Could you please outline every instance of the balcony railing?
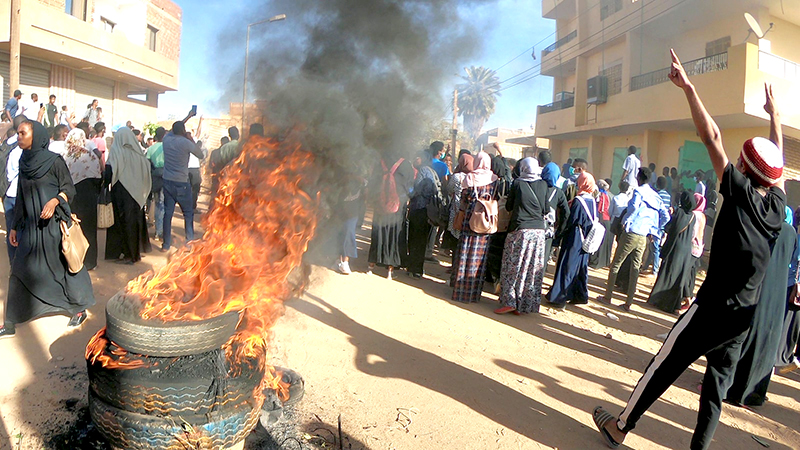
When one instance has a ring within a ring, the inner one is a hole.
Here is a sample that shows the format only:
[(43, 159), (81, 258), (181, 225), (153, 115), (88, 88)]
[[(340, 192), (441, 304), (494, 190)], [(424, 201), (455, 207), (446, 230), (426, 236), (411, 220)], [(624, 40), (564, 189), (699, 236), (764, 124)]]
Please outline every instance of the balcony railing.
[[(706, 73), (724, 70), (728, 68), (728, 53), (726, 52), (682, 63), (687, 75), (691, 76)], [(630, 91), (634, 91), (666, 82), (669, 80), (668, 75), (672, 68), (668, 67), (633, 77), (632, 76), (630, 84)]]
[(539, 105), (537, 108), (537, 114), (543, 114), (572, 107), (574, 106), (574, 97), (569, 97), (562, 100), (556, 101), (552, 103), (544, 105)]
[(759, 51), (759, 70), (760, 70), (766, 73), (793, 81), (800, 81), (800, 64), (763, 51)]
[(543, 55), (546, 55), (554, 51), (560, 47), (573, 40), (577, 37), (577, 30), (572, 31), (572, 32), (558, 40), (543, 50)]

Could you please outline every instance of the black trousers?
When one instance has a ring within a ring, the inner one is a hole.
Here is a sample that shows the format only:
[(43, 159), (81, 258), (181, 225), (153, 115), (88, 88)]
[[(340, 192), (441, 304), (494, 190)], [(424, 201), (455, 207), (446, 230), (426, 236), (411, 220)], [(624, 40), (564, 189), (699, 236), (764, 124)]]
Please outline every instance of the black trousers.
[(741, 348), (751, 324), (755, 307), (735, 308), (728, 306), (723, 301), (715, 304), (697, 302), (676, 322), (658, 353), (651, 361), (633, 391), (627, 405), (619, 417), (618, 427), (624, 431), (631, 431), (644, 413), (694, 361), (705, 354), (708, 362), (701, 393), (697, 422), (690, 449), (708, 449), (719, 420), (722, 402), (732, 381)]
[(424, 274), (424, 262), (426, 250), (432, 226), (428, 222), (426, 209), (422, 208), (423, 209), (409, 210), (408, 255), (408, 271), (413, 274)]
[(191, 185), (192, 197), (192, 202), (194, 210), (198, 209), (197, 208), (197, 203), (199, 195), (201, 188), (201, 182), (202, 184), (200, 169), (198, 168), (189, 168), (189, 181)]
[(781, 340), (781, 345), (779, 351), (776, 365), (787, 365), (792, 363), (795, 357), (800, 359), (800, 346), (798, 346), (798, 340), (800, 340), (800, 308), (792, 305), (787, 306)]

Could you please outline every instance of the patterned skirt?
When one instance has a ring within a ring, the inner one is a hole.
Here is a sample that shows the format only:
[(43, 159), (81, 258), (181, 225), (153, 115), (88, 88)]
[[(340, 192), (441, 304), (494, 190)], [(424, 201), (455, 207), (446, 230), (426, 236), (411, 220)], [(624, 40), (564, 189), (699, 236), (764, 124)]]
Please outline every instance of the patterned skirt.
[(524, 229), (509, 232), (505, 243), (502, 262), (500, 303), (505, 306), (513, 307), (520, 313), (538, 312), (541, 302), (543, 277), (544, 279), (546, 245), (545, 230), (533, 229)]
[(478, 302), (482, 294), (482, 289), (484, 281), (489, 242), (491, 235), (479, 234), (469, 231), (462, 231), (459, 241), (459, 248), (453, 270), (453, 300), (465, 303), (471, 303)]

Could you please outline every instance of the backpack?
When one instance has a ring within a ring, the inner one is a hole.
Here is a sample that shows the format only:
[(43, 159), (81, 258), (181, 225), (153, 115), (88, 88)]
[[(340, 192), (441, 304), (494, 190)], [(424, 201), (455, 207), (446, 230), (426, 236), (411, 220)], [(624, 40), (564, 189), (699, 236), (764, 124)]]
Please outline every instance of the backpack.
[(588, 216), (592, 219), (592, 223), (591, 228), (585, 237), (581, 228), (578, 228), (582, 239), (582, 250), (589, 254), (594, 254), (600, 247), (602, 245), (605, 233), (605, 229), (602, 224), (598, 221), (597, 214), (592, 214), (584, 200), (580, 196), (575, 198), (580, 202)]
[(400, 158), (389, 170), (382, 159), (381, 164), (384, 172), (381, 186), (380, 197), (380, 207), (383, 212), (389, 214), (393, 214), (398, 212), (400, 205), (400, 201), (397, 192), (396, 181), (394, 176), (400, 165), (405, 161), (404, 158)]
[(553, 238), (555, 237), (556, 210), (553, 204), (553, 199), (556, 193), (556, 187), (551, 187), (552, 191), (550, 195), (547, 200), (548, 213), (544, 215), (544, 220), (546, 228), (545, 235), (546, 239)]
[(470, 230), (478, 234), (493, 234), (497, 232), (498, 222), (498, 205), (497, 200), (493, 199), (490, 194), (485, 194), (476, 198), (476, 203), (469, 221)]
[(436, 192), (436, 195), (430, 198), (426, 206), (426, 211), (429, 223), (434, 227), (448, 227), (450, 209), (449, 206), (442, 196), (442, 187), (438, 175), (433, 169), (429, 168), (433, 175)]

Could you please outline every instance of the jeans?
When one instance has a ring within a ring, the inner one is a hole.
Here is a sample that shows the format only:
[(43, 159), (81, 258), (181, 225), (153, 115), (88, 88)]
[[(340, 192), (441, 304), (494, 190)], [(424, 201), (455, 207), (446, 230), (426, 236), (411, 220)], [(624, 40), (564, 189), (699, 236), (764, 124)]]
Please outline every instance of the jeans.
[(154, 212), (155, 234), (158, 238), (163, 236), (164, 210), (164, 193), (163, 189), (153, 194), (154, 205)]
[(163, 179), (164, 212), (163, 225), (163, 239), (162, 250), (168, 250), (171, 245), (171, 225), (176, 203), (180, 206), (184, 217), (185, 225), (186, 243), (194, 239), (193, 218), (194, 212), (192, 202), (192, 197), (191, 186), (189, 182), (179, 182)]
[(16, 198), (14, 197), (6, 197), (3, 201), (3, 205), (4, 209), (6, 225), (7, 237), (7, 246), (9, 258), (10, 263), (12, 263), (15, 257), (16, 247), (12, 246), (8, 240), (8, 235), (13, 226), (14, 216), (14, 209)]
[(654, 236), (649, 236), (648, 244), (650, 252), (647, 261), (644, 266), (644, 269), (648, 267), (652, 264), (653, 273), (657, 275), (659, 271), (660, 265), (660, 248), (661, 238), (658, 236)]
[(646, 236), (636, 234), (627, 232), (623, 232), (616, 250), (613, 261), (609, 270), (608, 282), (606, 290), (605, 297), (609, 302), (612, 298), (614, 286), (618, 272), (628, 255), (632, 253), (633, 257), (630, 272), (629, 284), (626, 301), (627, 306), (631, 306), (636, 290), (640, 267), (647, 240)]

